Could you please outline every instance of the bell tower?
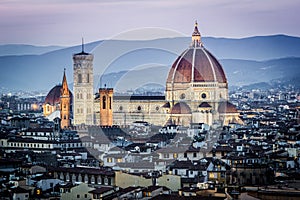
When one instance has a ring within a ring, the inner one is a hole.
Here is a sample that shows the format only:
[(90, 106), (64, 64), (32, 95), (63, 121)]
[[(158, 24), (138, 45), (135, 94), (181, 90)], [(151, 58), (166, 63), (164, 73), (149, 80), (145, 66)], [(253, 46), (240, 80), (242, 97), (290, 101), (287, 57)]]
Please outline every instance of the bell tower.
[(79, 53), (73, 55), (73, 77), (74, 81), (73, 85), (74, 101), (74, 110), (73, 108), (74, 116), (74, 125), (78, 125), (82, 124), (89, 125), (94, 125), (94, 112), (93, 106), (94, 102), (93, 87), (93, 55), (88, 53), (84, 52), (84, 44), (82, 39), (82, 51)]
[(60, 106), (61, 125), (61, 129), (70, 127), (71, 123), (70, 121), (71, 107), (71, 96), (70, 91), (69, 91), (66, 77), (65, 72), (65, 68), (64, 71), (62, 85), (61, 91)]
[(113, 124), (113, 88), (101, 88), (99, 89), (100, 103), (100, 125), (103, 126), (112, 126)]

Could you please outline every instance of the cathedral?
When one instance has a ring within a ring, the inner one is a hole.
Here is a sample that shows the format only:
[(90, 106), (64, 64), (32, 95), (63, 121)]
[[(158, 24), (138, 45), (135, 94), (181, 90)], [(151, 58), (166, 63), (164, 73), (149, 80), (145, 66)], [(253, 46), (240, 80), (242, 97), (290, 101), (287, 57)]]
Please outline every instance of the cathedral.
[[(195, 23), (190, 45), (173, 63), (166, 78), (165, 96), (115, 96), (113, 88), (99, 88), (95, 99), (94, 95), (93, 76), (93, 55), (85, 52), (82, 45), (82, 52), (73, 55), (73, 94), (73, 125), (95, 125), (108, 126), (117, 125), (121, 126), (130, 124), (137, 121), (141, 121), (156, 125), (162, 126), (170, 124), (185, 126), (189, 126), (193, 123), (204, 123), (210, 125), (227, 125), (232, 122), (237, 123), (242, 123), (239, 117), (239, 114), (235, 106), (228, 101), (228, 85), (226, 76), (222, 67), (218, 61), (203, 45), (197, 23)], [(60, 96), (62, 100), (66, 94)], [(66, 116), (62, 113), (61, 117)]]

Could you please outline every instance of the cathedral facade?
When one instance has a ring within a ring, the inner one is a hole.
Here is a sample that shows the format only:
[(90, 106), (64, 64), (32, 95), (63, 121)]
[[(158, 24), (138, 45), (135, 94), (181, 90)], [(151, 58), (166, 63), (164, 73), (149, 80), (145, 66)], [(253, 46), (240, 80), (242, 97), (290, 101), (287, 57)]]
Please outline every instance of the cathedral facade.
[(237, 109), (228, 100), (228, 85), (226, 76), (222, 67), (218, 61), (203, 45), (197, 23), (196, 22), (192, 36), (191, 43), (188, 47), (174, 62), (166, 78), (166, 83), (165, 96), (118, 96), (114, 95), (113, 88), (101, 88), (94, 91), (93, 80), (93, 55), (85, 52), (82, 45), (82, 52), (73, 55), (73, 72), (74, 80), (73, 91), (74, 95), (73, 112), (73, 125), (100, 125), (104, 126), (121, 125), (129, 125), (134, 122), (147, 122), (151, 124), (163, 126), (167, 124), (172, 124), (188, 126), (192, 123), (204, 123), (210, 125), (216, 124), (221, 125), (226, 125), (232, 122), (241, 123)]
[(226, 125), (231, 122), (242, 123), (239, 117), (239, 114), (234, 105), (228, 102), (228, 85), (226, 76), (222, 67), (218, 61), (204, 46), (201, 40), (201, 35), (198, 29), (198, 24), (195, 23), (191, 44), (174, 62), (169, 72), (166, 82), (166, 87), (165, 96), (132, 96), (128, 97), (114, 96), (113, 117), (114, 124), (122, 125), (123, 124), (129, 124), (135, 121), (145, 121), (157, 125), (175, 124), (177, 125), (188, 126), (192, 123), (204, 123), (210, 125), (216, 124), (219, 125)]

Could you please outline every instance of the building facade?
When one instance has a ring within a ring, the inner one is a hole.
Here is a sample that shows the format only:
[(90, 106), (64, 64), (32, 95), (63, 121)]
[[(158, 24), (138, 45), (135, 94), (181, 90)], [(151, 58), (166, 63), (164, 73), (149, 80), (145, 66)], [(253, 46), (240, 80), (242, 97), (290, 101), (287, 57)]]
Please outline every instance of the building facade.
[(93, 55), (85, 52), (82, 45), (82, 52), (73, 55), (74, 84), (73, 91), (74, 95), (73, 120), (73, 125), (101, 125), (105, 126), (120, 125), (129, 125), (136, 121), (145, 121), (149, 123), (162, 126), (172, 124), (184, 126), (190, 126), (191, 123), (204, 123), (210, 125), (227, 125), (232, 122), (243, 123), (239, 118), (239, 114), (234, 105), (228, 102), (228, 85), (226, 76), (222, 67), (218, 61), (203, 45), (197, 22), (196, 22), (192, 36), (192, 40), (189, 46), (175, 61), (171, 67), (166, 80), (166, 85), (165, 96), (116, 96), (113, 92), (113, 88), (99, 88), (99, 94), (95, 98), (93, 92)]
[(94, 125), (94, 105), (93, 72), (93, 55), (85, 52), (82, 44), (82, 52), (73, 55), (73, 75), (74, 81), (73, 85), (74, 101), (74, 105), (73, 109), (74, 113), (74, 117), (73, 121), (74, 125), (86, 124), (87, 125)]

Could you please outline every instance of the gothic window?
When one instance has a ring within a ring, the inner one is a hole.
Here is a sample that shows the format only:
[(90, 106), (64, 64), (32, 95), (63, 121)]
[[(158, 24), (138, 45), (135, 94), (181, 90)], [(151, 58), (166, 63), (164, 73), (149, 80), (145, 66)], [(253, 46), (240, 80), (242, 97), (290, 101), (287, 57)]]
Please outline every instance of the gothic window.
[(106, 96), (103, 96), (102, 101), (102, 109), (106, 109)]
[(66, 115), (64, 115), (64, 120), (66, 120)]
[(90, 77), (88, 73), (87, 75), (87, 83), (91, 82), (90, 81)]
[(78, 74), (78, 83), (82, 83), (82, 74)]

